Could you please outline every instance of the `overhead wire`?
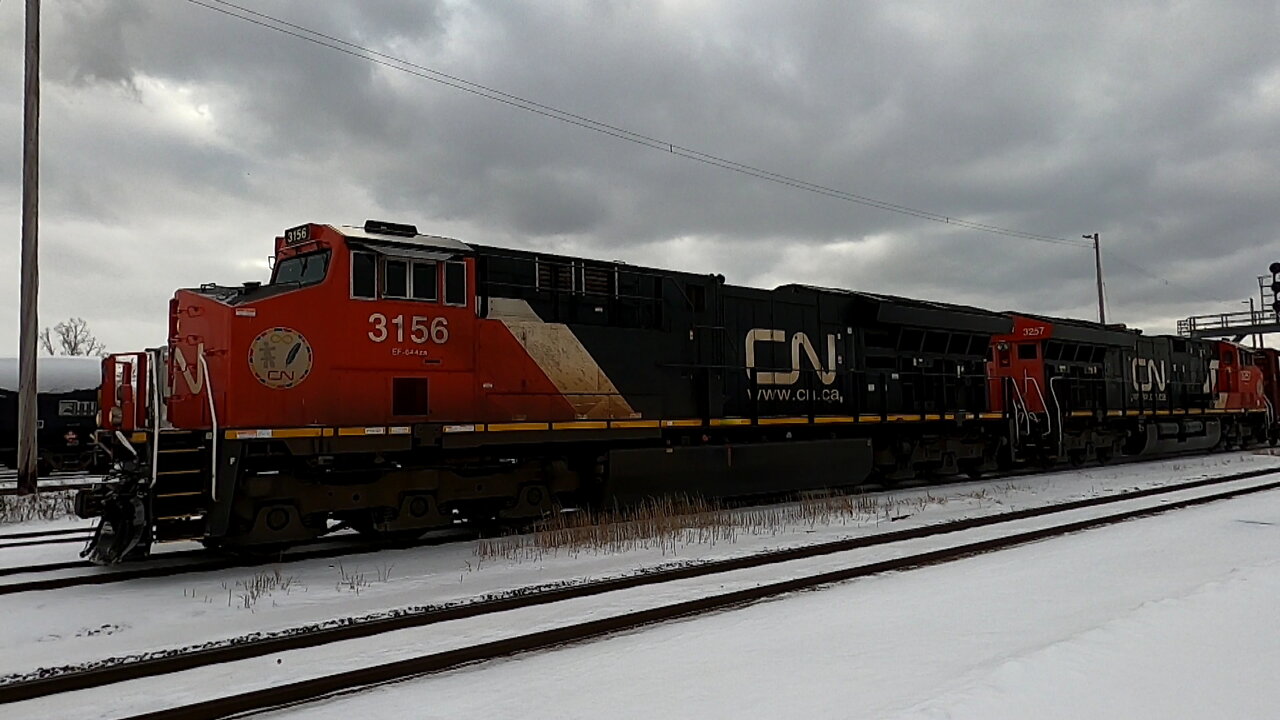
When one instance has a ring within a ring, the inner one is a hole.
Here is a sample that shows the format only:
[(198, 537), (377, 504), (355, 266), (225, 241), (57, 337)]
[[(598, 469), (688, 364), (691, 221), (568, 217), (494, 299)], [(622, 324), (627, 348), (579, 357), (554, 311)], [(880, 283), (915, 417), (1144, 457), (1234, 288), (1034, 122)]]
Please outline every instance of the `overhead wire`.
[(473, 82), (327, 34), (224, 0), (186, 0), (192, 4), (379, 65), (546, 117), (690, 160), (828, 197), (939, 223), (987, 233), (1046, 243), (1089, 248), (1087, 242), (998, 226), (860, 195), (733, 160), (626, 129)]
[[(985, 233), (1050, 244), (1088, 248), (1093, 244), (1080, 240), (1004, 227), (882, 200), (798, 178), (684, 146), (509, 93), (416, 63), (225, 0), (185, 0), (191, 4), (384, 67), (545, 117), (638, 145), (711, 166), (811, 193), (924, 220)], [(1110, 250), (1103, 250), (1107, 256), (1156, 281), (1204, 297), (1201, 293), (1150, 272)]]

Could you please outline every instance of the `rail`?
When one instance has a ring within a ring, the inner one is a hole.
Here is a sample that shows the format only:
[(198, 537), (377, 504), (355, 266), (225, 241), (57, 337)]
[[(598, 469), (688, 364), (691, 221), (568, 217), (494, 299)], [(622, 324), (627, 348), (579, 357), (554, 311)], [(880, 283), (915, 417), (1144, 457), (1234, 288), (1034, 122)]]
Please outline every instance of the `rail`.
[(1274, 330), (1263, 331), (1258, 329), (1270, 326), (1280, 326), (1280, 318), (1274, 310), (1259, 309), (1259, 310), (1209, 314), (1188, 317), (1177, 322), (1177, 331), (1179, 335), (1187, 337), (1219, 336), (1235, 334), (1246, 335), (1261, 332), (1274, 332)]
[[(880, 573), (923, 567), (1149, 516), (1280, 488), (1280, 480), (1261, 483), (1012, 533), (870, 563), (847, 565), (823, 572), (702, 597), (439, 652), (229, 695), (131, 716), (131, 720), (170, 718), (218, 718), (315, 700), (332, 694), (459, 667), (465, 664), (500, 658), (635, 629), (655, 623), (733, 608), (748, 603)], [(368, 622), (233, 644), (0, 686), (0, 702), (11, 702), (84, 689), (378, 634), (385, 632), (617, 591), (622, 589), (763, 566), (836, 553), (885, 542), (887, 535), (899, 541), (1008, 522), (1015, 516), (1031, 513), (1030, 517), (1058, 514), (1077, 503), (1065, 504), (888, 533), (876, 536), (784, 550), (529, 594), (439, 608)], [(1134, 500), (1136, 493), (1092, 499), (1090, 506)], [(1257, 475), (1275, 475), (1273, 468)]]

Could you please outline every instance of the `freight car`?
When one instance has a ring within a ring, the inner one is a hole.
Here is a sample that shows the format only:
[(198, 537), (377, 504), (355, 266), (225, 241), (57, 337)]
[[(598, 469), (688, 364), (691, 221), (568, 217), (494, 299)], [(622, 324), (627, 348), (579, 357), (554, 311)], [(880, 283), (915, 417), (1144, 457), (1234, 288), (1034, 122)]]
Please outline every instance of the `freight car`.
[[(57, 470), (83, 470), (94, 466), (97, 455), (94, 439), (98, 428), (97, 415), (97, 391), (102, 382), (101, 360), (97, 358), (69, 357), (42, 357), (37, 360), (37, 423), (38, 471), (41, 476)], [(18, 361), (14, 358), (0, 358), (0, 463), (11, 468), (17, 468), (18, 428)]]
[[(561, 505), (606, 506), (673, 492), (725, 498), (854, 485), (874, 475), (889, 483), (918, 473), (974, 475), (1033, 457), (1044, 462), (1088, 452), (1145, 452), (1219, 444), (1227, 427), (1242, 442), (1265, 437), (1266, 416), (1255, 379), (1231, 375), (1232, 392), (1204, 385), (1212, 345), (1178, 346), (1123, 330), (1041, 320), (1036, 336), (1030, 317), (890, 296), (794, 285), (769, 290), (732, 286), (724, 278), (477, 245), (419, 233), (411, 226), (371, 221), (360, 227), (302, 224), (277, 237), (271, 282), (179, 290), (170, 304), (168, 342), (159, 349), (107, 358), (101, 390), (103, 432), (112, 442), (118, 468), (110, 484), (78, 495), (79, 514), (104, 518), (87, 555), (103, 564), (146, 554), (153, 542), (193, 538), (215, 548), (273, 547), (311, 539), (342, 525), (376, 537), (407, 537), (457, 522), (534, 519)], [(1020, 338), (1034, 338), (1034, 359)], [(1188, 414), (1216, 416), (1197, 425)]]

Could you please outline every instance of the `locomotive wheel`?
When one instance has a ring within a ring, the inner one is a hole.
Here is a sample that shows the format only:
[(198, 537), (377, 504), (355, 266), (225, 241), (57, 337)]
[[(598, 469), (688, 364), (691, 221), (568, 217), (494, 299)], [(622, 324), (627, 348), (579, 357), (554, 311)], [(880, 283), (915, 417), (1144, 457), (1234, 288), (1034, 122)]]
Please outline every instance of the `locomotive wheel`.
[(1070, 450), (1067, 454), (1068, 463), (1073, 467), (1079, 467), (1083, 466), (1086, 460), (1086, 453), (1082, 450)]
[(358, 533), (364, 539), (379, 544), (395, 546), (409, 544), (415, 541), (425, 533), (425, 529), (380, 530), (375, 527), (372, 519), (367, 518), (349, 520), (348, 525)]
[(1101, 465), (1106, 465), (1113, 459), (1113, 451), (1109, 448), (1098, 448), (1095, 453), (1096, 460)]

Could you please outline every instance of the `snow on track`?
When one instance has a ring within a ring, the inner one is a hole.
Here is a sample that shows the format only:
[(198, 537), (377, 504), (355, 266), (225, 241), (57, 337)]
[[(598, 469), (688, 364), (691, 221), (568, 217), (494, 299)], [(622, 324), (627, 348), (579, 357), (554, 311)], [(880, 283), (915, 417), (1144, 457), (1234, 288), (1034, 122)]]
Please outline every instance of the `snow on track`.
[[(257, 570), (244, 568), (94, 586), (0, 596), (0, 613), (23, 621), (0, 625), (0, 675), (180, 647), (257, 632), (270, 632), (339, 618), (379, 613), (395, 608), (460, 600), (527, 586), (612, 576), (673, 562), (740, 556), (768, 548), (803, 545), (891, 529), (921, 525), (1204, 477), (1280, 465), (1280, 457), (1236, 453), (1055, 473), (1009, 481), (981, 482), (893, 493), (897, 497), (944, 496), (948, 502), (931, 504), (900, 522), (795, 529), (789, 534), (739, 535), (736, 542), (609, 554), (586, 551), (579, 554), (479, 563), (472, 543), (404, 550), (385, 550), (344, 558), (286, 563)], [(9, 566), (78, 559), (77, 544), (0, 550), (0, 561)], [(240, 584), (277, 568), (292, 586), (245, 607)], [(83, 572), (68, 571), (19, 576), (24, 580)], [(342, 581), (362, 575), (367, 582), (363, 587)]]
[(565, 648), (485, 664), (260, 716), (333, 720), (351, 717), (525, 717), (542, 714), (568, 718), (767, 717), (996, 720), (1103, 717), (1146, 719), (1274, 717), (1280, 702), (1280, 631), (1274, 621), (1280, 589), (1280, 492), (1274, 491), (904, 573), (882, 575), (784, 599)]
[[(78, 716), (109, 717), (129, 711), (156, 709), (216, 693), (240, 691), (360, 666), (391, 661), (425, 652), (438, 651), (612, 614), (798, 576), (831, 569), (950, 546), (994, 536), (1118, 512), (1126, 506), (1162, 504), (1151, 498), (1014, 523), (1015, 527), (984, 528), (932, 538), (711, 577), (678, 582), (534, 608), (392, 633), (330, 646), (290, 652), (276, 656), (120, 684), (95, 691), (83, 691), (14, 705), (12, 709), (35, 715), (74, 714)], [(1269, 502), (1280, 518), (1280, 493), (1273, 492), (1247, 499), (1258, 503)], [(1238, 487), (1264, 484), (1265, 478), (1230, 483)], [(1182, 492), (1182, 496), (1204, 495), (1227, 487)], [(665, 715), (661, 710), (636, 716)], [(467, 710), (444, 715), (473, 714)], [(1085, 535), (1111, 532), (1107, 529)], [(916, 598), (904, 598), (909, 605)]]

